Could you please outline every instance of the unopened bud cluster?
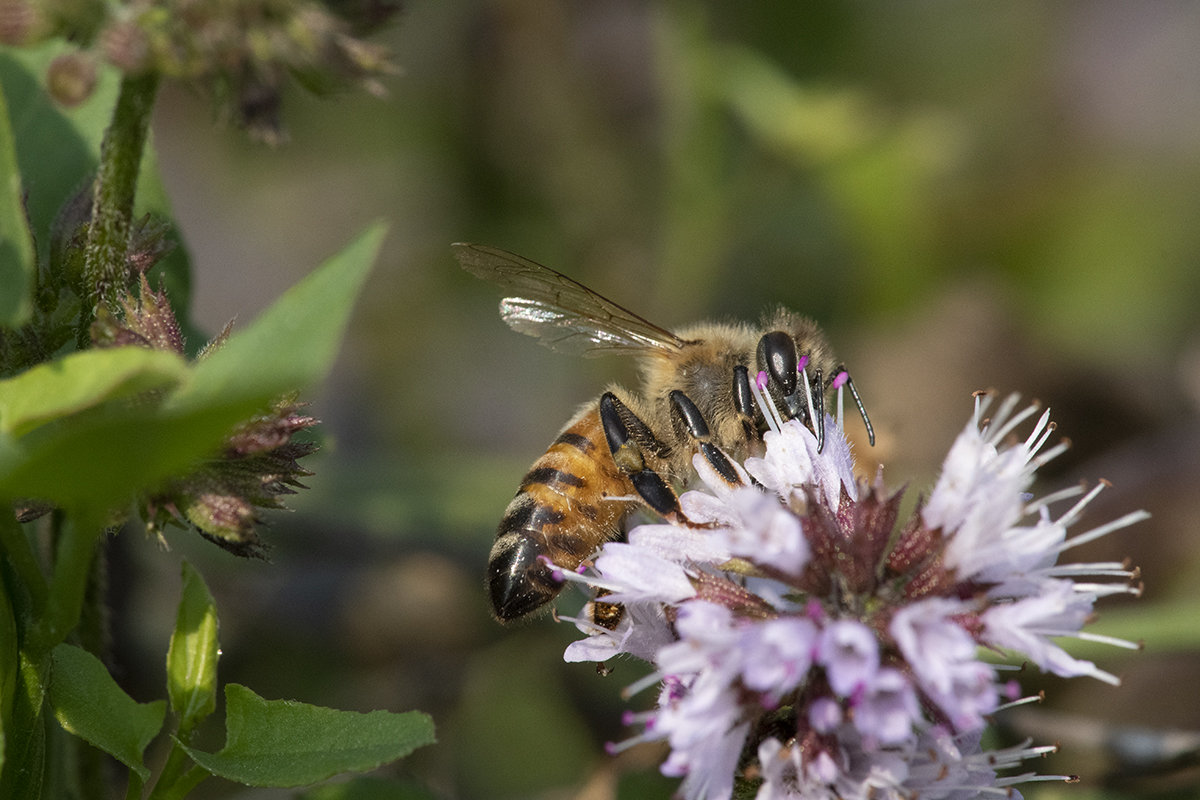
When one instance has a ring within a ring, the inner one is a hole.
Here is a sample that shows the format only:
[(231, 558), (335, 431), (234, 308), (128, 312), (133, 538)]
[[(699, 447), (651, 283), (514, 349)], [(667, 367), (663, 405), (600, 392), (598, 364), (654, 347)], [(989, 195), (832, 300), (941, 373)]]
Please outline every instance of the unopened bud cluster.
[(253, 136), (273, 143), (282, 136), (278, 113), (284, 84), (288, 76), (297, 77), (306, 88), (320, 92), (354, 84), (376, 94), (383, 92), (380, 78), (396, 71), (385, 48), (358, 38), (385, 23), (400, 6), (396, 0), (352, 4), (311, 0), (139, 0), (118, 4), (94, 0), (0, 0), (0, 44), (33, 44), (55, 37), (69, 40), (79, 48), (56, 58), (48, 70), (47, 88), (60, 104), (74, 106), (88, 97), (95, 85), (98, 65), (105, 62), (130, 75), (154, 74), (190, 82), (217, 102), (224, 115), (241, 123)]
[[(140, 506), (149, 530), (158, 533), (168, 524), (194, 527), (206, 538), (240, 556), (260, 556), (264, 549), (257, 532), (261, 522), (261, 509), (284, 509), (282, 498), (304, 487), (299, 479), (313, 474), (299, 465), (299, 459), (317, 450), (315, 443), (295, 440), (294, 435), (317, 424), (315, 418), (301, 413), (302, 404), (288, 396), (239, 426), (226, 438), (219, 451), (186, 474), (174, 479), (142, 498)], [(123, 297), (120, 316), (102, 312), (91, 329), (97, 346), (139, 346), (184, 354), (184, 338), (165, 292), (152, 290), (144, 274), (140, 278), (140, 295)], [(230, 331), (228, 327), (200, 353), (200, 360), (218, 349)]]

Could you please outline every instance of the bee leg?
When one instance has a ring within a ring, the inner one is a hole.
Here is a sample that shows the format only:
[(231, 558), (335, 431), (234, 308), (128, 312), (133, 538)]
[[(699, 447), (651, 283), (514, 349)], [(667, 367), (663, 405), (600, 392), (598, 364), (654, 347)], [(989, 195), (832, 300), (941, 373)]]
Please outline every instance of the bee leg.
[(738, 485), (742, 482), (736, 470), (722, 451), (710, 441), (711, 433), (706, 421), (694, 402), (681, 390), (671, 390), (668, 396), (675, 416), (681, 423), (697, 449), (722, 478), (729, 484)]
[(748, 367), (739, 364), (734, 369), (732, 390), (735, 408), (747, 441), (753, 441), (758, 435), (754, 417), (753, 396), (749, 381)]
[(592, 622), (601, 627), (611, 630), (615, 630), (619, 624), (623, 616), (624, 609), (622, 605), (606, 602), (602, 598), (610, 594), (609, 590), (598, 589), (588, 611), (588, 615)]
[(818, 443), (817, 448), (818, 455), (823, 451), (825, 436), (825, 419), (824, 402), (825, 386), (823, 380), (822, 372), (819, 368), (814, 370), (813, 383), (815, 387), (812, 398), (815, 419), (813, 421)]
[(840, 365), (836, 368), (834, 377), (831, 381), (831, 385), (840, 390), (843, 386), (848, 390), (864, 423), (867, 432), (869, 444), (875, 446), (875, 434), (864, 405), (855, 385), (844, 365)]
[(663, 446), (641, 419), (610, 391), (601, 396), (599, 403), (599, 414), (606, 439), (615, 463), (622, 473), (627, 476), (640, 496), (648, 505), (662, 516), (683, 518), (677, 496), (658, 473), (646, 463), (642, 449), (643, 443), (661, 450)]

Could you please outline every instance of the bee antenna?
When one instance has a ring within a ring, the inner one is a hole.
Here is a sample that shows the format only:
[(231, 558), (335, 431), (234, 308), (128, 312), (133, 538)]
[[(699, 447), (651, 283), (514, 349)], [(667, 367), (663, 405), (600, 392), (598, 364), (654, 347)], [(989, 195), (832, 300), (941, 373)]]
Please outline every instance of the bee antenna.
[(871, 446), (875, 446), (875, 434), (867, 412), (853, 381), (848, 373), (842, 365), (839, 369), (844, 378), (844, 387), (848, 389), (864, 423), (867, 433), (869, 442)]

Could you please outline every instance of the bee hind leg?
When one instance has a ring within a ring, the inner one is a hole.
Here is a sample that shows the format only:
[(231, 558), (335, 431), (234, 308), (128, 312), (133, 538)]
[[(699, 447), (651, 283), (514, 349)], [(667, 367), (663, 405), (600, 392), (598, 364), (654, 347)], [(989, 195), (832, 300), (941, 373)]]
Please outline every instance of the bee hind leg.
[(661, 451), (666, 449), (645, 423), (635, 414), (612, 392), (605, 392), (599, 400), (599, 414), (607, 442), (615, 463), (622, 473), (628, 478), (643, 501), (663, 517), (684, 519), (677, 496), (659, 473), (646, 463), (642, 448), (648, 446)]

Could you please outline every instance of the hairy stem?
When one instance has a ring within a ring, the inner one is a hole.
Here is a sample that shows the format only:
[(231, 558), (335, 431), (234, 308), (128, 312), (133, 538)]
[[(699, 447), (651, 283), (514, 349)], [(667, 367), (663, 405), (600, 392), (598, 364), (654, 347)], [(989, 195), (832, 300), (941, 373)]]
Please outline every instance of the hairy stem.
[(127, 282), (126, 260), (138, 174), (148, 135), (149, 123), (158, 84), (158, 75), (151, 74), (126, 76), (122, 81), (112, 121), (105, 135), (101, 148), (100, 163), (94, 190), (92, 218), (85, 250), (84, 274), (94, 308), (82, 314), (80, 336), (84, 336), (96, 308), (102, 305), (115, 307), (120, 292)]

